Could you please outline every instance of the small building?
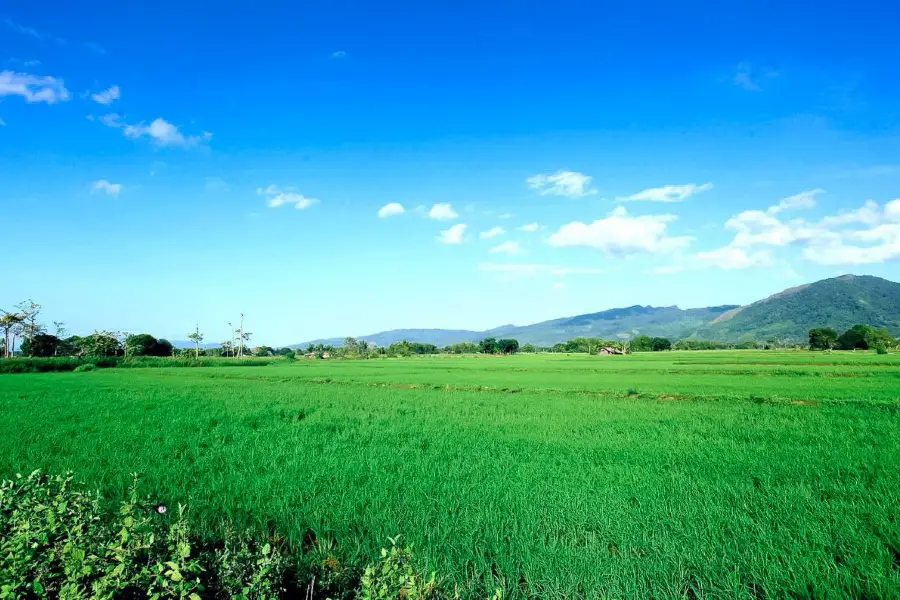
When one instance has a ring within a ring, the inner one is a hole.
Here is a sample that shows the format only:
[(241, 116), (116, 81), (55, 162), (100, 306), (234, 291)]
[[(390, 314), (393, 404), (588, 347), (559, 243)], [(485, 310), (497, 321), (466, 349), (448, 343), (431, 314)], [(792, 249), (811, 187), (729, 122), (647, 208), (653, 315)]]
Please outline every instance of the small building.
[(599, 350), (598, 354), (603, 355), (624, 355), (624, 351), (618, 348), (610, 347), (604, 347)]

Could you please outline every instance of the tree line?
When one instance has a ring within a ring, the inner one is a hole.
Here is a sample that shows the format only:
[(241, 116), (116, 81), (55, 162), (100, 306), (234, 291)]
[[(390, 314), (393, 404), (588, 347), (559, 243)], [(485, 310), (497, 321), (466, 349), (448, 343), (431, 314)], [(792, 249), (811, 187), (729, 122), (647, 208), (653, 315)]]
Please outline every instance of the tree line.
[(857, 324), (839, 335), (837, 331), (829, 327), (822, 327), (810, 329), (808, 342), (810, 350), (830, 350), (834, 349), (845, 350), (863, 350), (874, 349), (878, 352), (883, 353), (889, 348), (896, 346), (897, 342), (886, 328), (877, 328), (863, 324)]

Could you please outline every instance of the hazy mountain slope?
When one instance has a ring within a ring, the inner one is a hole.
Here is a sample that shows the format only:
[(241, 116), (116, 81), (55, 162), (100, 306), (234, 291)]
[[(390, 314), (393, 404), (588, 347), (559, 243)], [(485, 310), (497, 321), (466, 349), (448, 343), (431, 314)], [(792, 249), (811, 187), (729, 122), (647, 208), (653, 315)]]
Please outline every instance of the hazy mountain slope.
[(810, 328), (828, 325), (841, 332), (858, 323), (888, 328), (894, 336), (900, 334), (900, 284), (872, 276), (845, 275), (789, 289), (726, 314), (714, 322), (699, 328), (693, 337), (707, 339), (732, 340), (747, 338), (762, 340), (770, 338), (791, 338), (799, 341), (806, 338)]
[[(360, 336), (354, 336), (358, 338), (380, 346), (386, 346), (403, 340), (430, 343), (434, 344), (440, 347), (464, 341), (473, 341), (482, 339), (484, 336), (483, 332), (464, 330), (422, 329), (398, 329)], [(335, 338), (319, 339), (291, 345), (292, 348), (305, 348), (309, 343), (339, 346), (343, 343), (343, 337)]]
[(702, 326), (706, 325), (726, 311), (737, 308), (733, 305), (683, 310), (677, 307), (636, 306), (616, 309), (548, 321), (521, 327), (511, 327), (493, 331), (491, 333), (515, 338), (522, 343), (530, 343), (544, 346), (549, 345), (579, 336), (613, 339), (625, 339), (637, 335), (661, 336), (676, 339), (689, 336)]
[[(787, 289), (765, 299), (745, 306), (727, 305), (683, 310), (677, 307), (631, 306), (551, 320), (525, 326), (506, 325), (482, 332), (465, 330), (419, 329), (393, 330), (360, 337), (381, 346), (402, 340), (434, 343), (441, 346), (463, 341), (475, 341), (488, 337), (512, 337), (523, 343), (548, 346), (579, 336), (598, 337), (608, 339), (625, 339), (638, 335), (662, 336), (675, 340), (687, 337), (728, 341), (747, 339), (766, 340), (771, 338), (805, 340), (809, 329), (820, 326), (830, 326), (841, 332), (858, 323), (888, 328), (894, 335), (900, 335), (900, 284), (876, 277), (845, 275)], [(312, 342), (340, 346), (343, 337)]]

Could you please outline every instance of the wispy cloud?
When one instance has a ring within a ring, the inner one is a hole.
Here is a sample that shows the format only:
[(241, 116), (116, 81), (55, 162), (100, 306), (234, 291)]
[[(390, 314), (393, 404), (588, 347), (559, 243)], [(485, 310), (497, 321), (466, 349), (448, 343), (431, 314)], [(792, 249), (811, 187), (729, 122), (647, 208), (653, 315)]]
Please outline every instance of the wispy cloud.
[(699, 185), (693, 183), (681, 185), (667, 185), (660, 187), (646, 189), (630, 196), (619, 198), (618, 200), (623, 202), (636, 201), (645, 201), (667, 203), (673, 203), (680, 202), (696, 194), (712, 189), (712, 183), (707, 183)]
[(479, 233), (479, 237), (482, 239), (489, 239), (505, 234), (505, 229), (499, 226), (495, 226), (488, 230)]
[(100, 121), (106, 126), (122, 129), (125, 136), (131, 139), (139, 139), (143, 137), (148, 137), (154, 145), (162, 147), (168, 146), (193, 147), (207, 143), (212, 137), (211, 132), (204, 132), (199, 135), (184, 135), (177, 126), (161, 118), (157, 118), (149, 124), (141, 123), (134, 125), (127, 124), (121, 121), (119, 115), (113, 113), (101, 116)]
[(458, 213), (453, 208), (451, 204), (447, 203), (435, 203), (428, 212), (427, 216), (432, 219), (437, 220), (453, 220), (459, 217)]
[(101, 179), (93, 182), (91, 185), (91, 194), (98, 193), (104, 193), (109, 196), (117, 197), (122, 189), (122, 185), (117, 183), (112, 183), (105, 179)]
[(478, 265), (479, 271), (499, 274), (508, 277), (528, 277), (542, 275), (561, 277), (572, 275), (594, 275), (604, 273), (606, 269), (590, 267), (579, 267), (563, 266), (540, 263), (525, 263), (515, 262), (509, 263), (483, 262)]
[(307, 197), (297, 192), (292, 188), (283, 188), (272, 184), (264, 188), (261, 187), (257, 189), (257, 194), (266, 197), (266, 203), (269, 208), (276, 208), (289, 204), (300, 210), (306, 209), (319, 202), (318, 199)]
[(518, 227), (519, 231), (526, 232), (536, 232), (539, 228), (539, 224), (535, 222)]
[(335, 59), (343, 59), (347, 57), (347, 52), (342, 50), (338, 50), (331, 53), (330, 58)]
[(761, 66), (756, 66), (746, 61), (738, 64), (732, 79), (734, 85), (749, 91), (761, 91), (763, 83), (766, 79), (777, 77), (779, 74), (777, 70), (771, 67)]
[(37, 30), (20, 24), (7, 18), (4, 23), (11, 29), (20, 33), (42, 41), (51, 41), (61, 45), (63, 45), (67, 43), (65, 39), (46, 33)]
[(402, 214), (406, 211), (402, 204), (395, 202), (391, 202), (381, 207), (377, 213), (379, 218), (385, 218)]
[(204, 190), (207, 193), (226, 193), (230, 191), (228, 184), (223, 179), (216, 177), (208, 177), (205, 179)]
[(105, 90), (91, 95), (92, 99), (99, 104), (108, 105), (120, 98), (120, 90), (119, 86), (115, 85)]
[(495, 253), (512, 255), (516, 255), (524, 253), (524, 251), (518, 241), (508, 241), (491, 248), (490, 252)]
[(38, 76), (10, 71), (2, 71), (0, 75), (0, 97), (4, 96), (15, 95), (23, 97), (26, 102), (33, 103), (43, 102), (50, 104), (68, 100), (70, 96), (68, 91), (65, 87), (62, 79), (46, 76)]
[(467, 227), (467, 224), (456, 224), (447, 229), (440, 232), (436, 239), (441, 243), (454, 245), (455, 244), (461, 244), (463, 241), (463, 236)]
[(541, 195), (549, 195), (573, 197), (581, 197), (596, 194), (596, 190), (592, 188), (590, 184), (592, 177), (579, 172), (561, 170), (551, 174), (540, 174), (529, 177), (526, 181), (530, 188), (537, 191)]
[(83, 45), (90, 50), (99, 55), (106, 55), (107, 53), (106, 49), (100, 45), (92, 42), (88, 42)]

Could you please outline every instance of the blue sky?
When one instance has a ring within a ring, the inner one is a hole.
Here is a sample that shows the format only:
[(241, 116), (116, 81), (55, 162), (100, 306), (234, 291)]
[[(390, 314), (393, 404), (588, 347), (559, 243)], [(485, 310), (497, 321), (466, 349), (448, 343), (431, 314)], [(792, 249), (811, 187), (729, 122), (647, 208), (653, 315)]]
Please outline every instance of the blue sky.
[(212, 9), (208, 3), (13, 2), (0, 9), (0, 202), (6, 215), (3, 237), (11, 269), (0, 287), (0, 308), (30, 297), (44, 305), (46, 320), (64, 320), (78, 334), (102, 327), (183, 339), (198, 320), (209, 342), (230, 337), (225, 322), (244, 312), (255, 342), (273, 344), (407, 327), (486, 328), (508, 323), (519, 324), (632, 304), (695, 306), (748, 302), (796, 284), (849, 272), (900, 278), (900, 139), (900, 92), (895, 35), (900, 9), (895, 3), (683, 3), (513, 2), (491, 3), (234, 2)]

